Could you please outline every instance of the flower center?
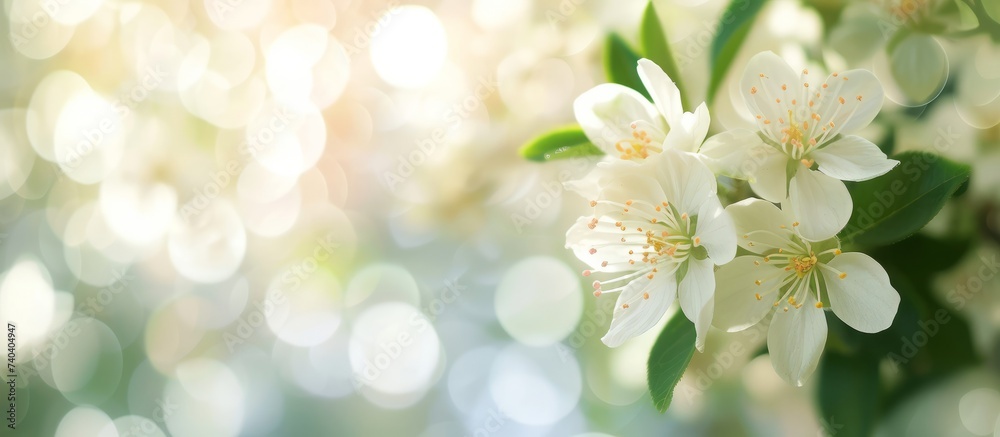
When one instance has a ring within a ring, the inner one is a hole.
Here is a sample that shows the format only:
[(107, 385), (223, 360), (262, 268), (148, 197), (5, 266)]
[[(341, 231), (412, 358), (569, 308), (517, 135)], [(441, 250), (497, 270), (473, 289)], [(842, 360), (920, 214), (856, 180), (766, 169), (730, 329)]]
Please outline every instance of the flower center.
[[(604, 293), (621, 291), (628, 284), (609, 290), (602, 289), (603, 285), (636, 279), (643, 275), (650, 281), (664, 269), (669, 275), (690, 256), (700, 257), (705, 250), (701, 245), (701, 238), (694, 235), (697, 225), (697, 217), (680, 212), (668, 201), (663, 201), (658, 204), (640, 200), (628, 200), (623, 203), (606, 200), (591, 201), (591, 206), (596, 207), (600, 205), (620, 209), (620, 215), (615, 217), (613, 211), (604, 213), (602, 219), (593, 218), (589, 225), (589, 229), (595, 229), (600, 225), (607, 226), (615, 219), (614, 225), (620, 233), (619, 241), (612, 241), (593, 246), (589, 251), (593, 256), (605, 251), (609, 252), (609, 258), (601, 262), (601, 266), (606, 268), (613, 263), (628, 264), (618, 266), (632, 271), (625, 275), (605, 281), (594, 281), (595, 296)], [(607, 235), (606, 227), (600, 234)], [(584, 272), (585, 277), (590, 275), (589, 270)]]
[[(767, 275), (755, 275), (754, 284), (761, 290), (753, 295), (756, 300), (773, 299), (773, 307), (781, 307), (783, 312), (801, 308), (810, 297), (814, 298), (816, 308), (823, 308), (820, 273), (821, 269), (833, 271), (843, 280), (847, 274), (824, 264), (841, 253), (839, 242), (835, 238), (820, 242), (812, 242), (803, 239), (796, 233), (773, 232), (769, 230), (755, 230), (743, 236), (751, 247), (761, 247), (761, 260), (753, 262), (758, 267), (764, 264), (772, 264), (777, 268)], [(789, 228), (784, 225), (778, 225), (782, 231)], [(793, 222), (791, 228), (796, 228), (800, 223)]]
[(616, 149), (620, 154), (620, 159), (627, 160), (641, 160), (647, 158), (651, 153), (658, 153), (662, 152), (661, 144), (663, 134), (651, 126), (644, 126), (645, 123), (634, 122), (629, 125), (632, 130), (632, 137), (620, 141), (615, 145)]
[[(803, 70), (800, 76), (801, 84), (776, 83), (765, 73), (759, 73), (759, 86), (752, 86), (749, 91), (751, 106), (758, 124), (767, 141), (793, 159), (802, 161), (803, 165), (811, 166), (810, 152), (822, 147), (837, 136), (842, 125), (852, 118), (864, 99), (864, 94), (846, 94), (844, 87), (849, 81), (847, 75), (835, 73), (821, 83), (810, 80), (808, 70)], [(769, 117), (778, 116), (776, 120)]]
[(818, 260), (814, 252), (810, 251), (809, 256), (802, 256), (790, 259), (789, 266), (794, 268), (796, 274), (800, 279), (806, 276), (818, 262)]

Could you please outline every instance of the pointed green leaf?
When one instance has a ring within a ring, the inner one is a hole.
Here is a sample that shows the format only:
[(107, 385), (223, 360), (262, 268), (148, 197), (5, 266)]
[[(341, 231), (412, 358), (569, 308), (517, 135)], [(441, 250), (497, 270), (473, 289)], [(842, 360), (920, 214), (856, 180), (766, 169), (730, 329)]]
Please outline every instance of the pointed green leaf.
[(603, 151), (591, 143), (579, 126), (571, 125), (552, 130), (533, 139), (520, 149), (520, 153), (524, 158), (534, 161), (545, 161), (575, 157), (604, 155)]
[(712, 43), (711, 52), (711, 72), (707, 100), (711, 103), (730, 67), (752, 26), (754, 19), (768, 0), (732, 0), (721, 16), (718, 31)]
[(690, 109), (683, 84), (680, 72), (675, 60), (666, 35), (656, 11), (654, 4), (651, 0), (643, 14), (640, 31), (640, 45), (644, 56), (660, 66), (669, 77), (673, 80), (680, 91), (682, 104), (685, 109)]
[(695, 350), (696, 333), (694, 325), (687, 319), (681, 311), (677, 311), (664, 327), (651, 350), (648, 365), (647, 381), (654, 404), (658, 411), (665, 412), (670, 404), (675, 387), (682, 377), (692, 358)]
[(649, 94), (642, 84), (637, 71), (637, 65), (640, 57), (619, 35), (612, 33), (606, 38), (603, 61), (606, 75), (609, 81), (620, 84), (633, 89), (645, 96), (649, 99)]
[(970, 177), (971, 170), (968, 165), (960, 164), (930, 153), (918, 152), (907, 152), (893, 157), (901, 162), (886, 175), (867, 181), (847, 184), (854, 206), (851, 218), (839, 236), (844, 243), (856, 243), (867, 246), (883, 246), (906, 238), (923, 228)]

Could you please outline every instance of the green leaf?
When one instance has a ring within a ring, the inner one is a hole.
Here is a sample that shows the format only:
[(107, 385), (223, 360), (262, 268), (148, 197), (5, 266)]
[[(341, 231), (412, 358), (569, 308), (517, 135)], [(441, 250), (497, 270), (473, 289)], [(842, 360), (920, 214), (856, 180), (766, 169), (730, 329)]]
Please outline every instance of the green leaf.
[(527, 159), (538, 162), (575, 157), (604, 155), (603, 151), (591, 143), (581, 128), (575, 125), (571, 125), (552, 130), (533, 139), (521, 148), (520, 154)]
[(883, 246), (901, 240), (923, 228), (970, 177), (970, 167), (925, 152), (908, 152), (895, 156), (901, 163), (887, 174), (868, 181), (847, 184), (853, 200), (854, 208), (851, 218), (838, 237), (846, 244), (855, 243), (867, 246)]
[(732, 0), (721, 17), (718, 32), (712, 42), (711, 53), (711, 73), (707, 97), (708, 102), (712, 102), (718, 90), (741, 46), (752, 26), (754, 19), (768, 0)]
[(695, 350), (696, 331), (694, 325), (679, 310), (668, 322), (658, 337), (650, 353), (648, 364), (648, 384), (654, 404), (658, 411), (665, 412), (670, 404), (674, 389), (681, 378), (692, 358)]
[(608, 35), (606, 40), (603, 60), (605, 72), (609, 81), (620, 84), (633, 89), (644, 95), (648, 99), (650, 96), (640, 80), (637, 70), (638, 61), (641, 57), (617, 34), (613, 33)]
[(827, 435), (835, 435), (839, 437), (867, 437), (871, 435), (874, 428), (879, 396), (878, 360), (868, 356), (849, 356), (827, 350), (822, 359), (819, 375), (819, 385), (818, 389), (820, 416), (820, 423)]
[(675, 60), (666, 35), (663, 29), (654, 5), (651, 0), (643, 15), (640, 30), (640, 45), (644, 56), (660, 66), (669, 77), (673, 80), (680, 91), (682, 104), (685, 109), (690, 109), (683, 84), (680, 72)]

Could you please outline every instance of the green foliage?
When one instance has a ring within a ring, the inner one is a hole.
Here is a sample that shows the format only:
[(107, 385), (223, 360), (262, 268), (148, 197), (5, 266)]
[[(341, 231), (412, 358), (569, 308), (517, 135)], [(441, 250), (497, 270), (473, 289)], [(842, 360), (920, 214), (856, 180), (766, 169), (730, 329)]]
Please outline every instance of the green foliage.
[(649, 357), (647, 379), (649, 388), (654, 404), (658, 411), (665, 412), (670, 405), (674, 389), (691, 361), (695, 350), (696, 333), (694, 325), (686, 318), (682, 312), (678, 311), (669, 321), (658, 337), (652, 349)]
[(611, 82), (620, 84), (635, 90), (642, 94), (647, 98), (651, 98), (643, 85), (637, 71), (638, 60), (642, 58), (617, 34), (613, 33), (606, 37), (603, 58), (604, 69), (607, 77)]
[(857, 357), (839, 354), (833, 351), (825, 351), (819, 370), (818, 397), (821, 423), (826, 434), (841, 437), (866, 437), (871, 435), (874, 428), (879, 397), (879, 384), (878, 361), (870, 357)]
[(974, 248), (975, 235), (960, 236), (956, 235), (943, 239), (917, 234), (900, 242), (873, 250), (870, 254), (886, 269), (896, 290), (901, 294), (901, 304), (893, 325), (886, 331), (873, 335), (852, 333), (862, 345), (862, 351), (887, 360), (891, 365), (891, 371), (899, 375), (884, 400), (882, 410), (887, 413), (896, 405), (912, 394), (953, 373), (977, 364), (980, 360), (971, 341), (970, 327), (952, 305), (942, 304), (932, 287), (937, 275), (951, 269)]
[(670, 47), (668, 39), (661, 24), (652, 0), (648, 5), (643, 15), (640, 30), (640, 43), (642, 51), (646, 57), (661, 67), (668, 76), (673, 80), (680, 91), (684, 108), (689, 109), (690, 102), (686, 97), (681, 75)]
[(860, 244), (866, 246), (880, 246), (899, 241), (915, 233), (929, 222), (970, 177), (970, 167), (928, 153), (918, 152), (906, 152), (895, 157), (901, 163), (886, 175), (867, 181), (847, 184), (854, 203), (854, 209), (850, 220), (838, 237), (844, 242)]
[(717, 34), (712, 42), (711, 53), (711, 73), (707, 95), (707, 101), (712, 102), (741, 46), (752, 26), (754, 19), (768, 0), (732, 0), (721, 17)]
[(589, 141), (582, 129), (576, 124), (555, 129), (538, 136), (530, 141), (520, 149), (520, 153), (525, 159), (541, 162), (572, 157), (595, 156), (604, 155), (603, 151)]

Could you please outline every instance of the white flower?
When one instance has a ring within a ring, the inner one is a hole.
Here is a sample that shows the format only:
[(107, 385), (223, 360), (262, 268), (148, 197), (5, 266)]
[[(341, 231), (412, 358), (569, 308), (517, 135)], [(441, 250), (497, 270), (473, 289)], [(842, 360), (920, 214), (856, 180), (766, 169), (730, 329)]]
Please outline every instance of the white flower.
[(717, 186), (714, 174), (692, 154), (668, 149), (656, 156), (630, 166), (630, 171), (606, 171), (593, 174), (598, 191), (589, 204), (594, 208), (594, 215), (582, 217), (567, 231), (567, 248), (571, 248), (577, 257), (591, 267), (582, 274), (589, 276), (594, 272), (619, 273), (615, 279), (594, 282), (595, 296), (615, 292), (619, 294), (610, 329), (602, 339), (608, 346), (615, 347), (653, 327), (678, 297), (683, 313), (696, 325), (698, 350), (703, 350), (706, 335), (711, 324), (715, 286), (714, 265), (727, 263), (735, 256), (737, 232), (716, 195)]
[(775, 371), (784, 379), (801, 386), (816, 368), (827, 337), (826, 308), (850, 326), (860, 332), (873, 333), (887, 329), (894, 319), (900, 299), (884, 269), (873, 258), (861, 253), (842, 253), (836, 238), (820, 242), (811, 242), (798, 232), (805, 226), (794, 215), (779, 209), (772, 203), (757, 199), (747, 199), (726, 208), (731, 215), (737, 229), (739, 246), (756, 254), (739, 257), (719, 269), (716, 275), (718, 286), (713, 324), (717, 327), (732, 332), (745, 329), (763, 320), (770, 310), (775, 309), (768, 335), (768, 348)]
[(742, 129), (732, 130), (708, 139), (703, 147), (717, 156), (726, 157), (723, 166), (747, 178), (756, 194), (775, 203), (790, 199), (791, 212), (803, 222), (799, 231), (803, 237), (815, 241), (830, 238), (846, 225), (852, 211), (851, 197), (841, 180), (860, 181), (884, 175), (899, 162), (888, 158), (876, 145), (863, 138), (850, 134), (867, 126), (878, 113), (883, 102), (883, 90), (877, 78), (870, 72), (863, 70), (852, 70), (842, 73), (833, 73), (824, 80), (810, 75), (807, 69), (797, 74), (780, 58), (772, 52), (763, 52), (754, 56), (749, 62), (740, 83), (741, 91), (758, 127), (758, 132)]
[(672, 149), (690, 152), (696, 151), (705, 139), (709, 128), (710, 118), (707, 106), (703, 103), (697, 107), (694, 113), (683, 111), (679, 91), (675, 84), (661, 68), (648, 59), (638, 60), (637, 70), (643, 84), (655, 103), (652, 103), (640, 93), (622, 85), (610, 83), (598, 85), (579, 96), (574, 103), (575, 116), (588, 138), (609, 156), (629, 160), (642, 160), (665, 149)]

